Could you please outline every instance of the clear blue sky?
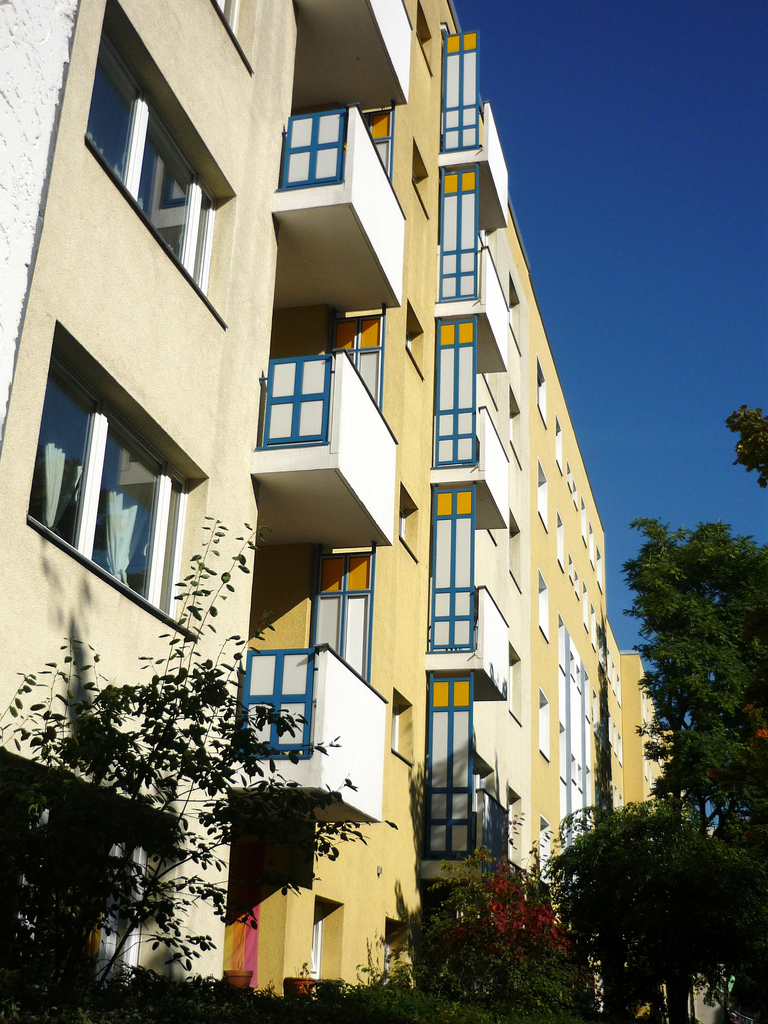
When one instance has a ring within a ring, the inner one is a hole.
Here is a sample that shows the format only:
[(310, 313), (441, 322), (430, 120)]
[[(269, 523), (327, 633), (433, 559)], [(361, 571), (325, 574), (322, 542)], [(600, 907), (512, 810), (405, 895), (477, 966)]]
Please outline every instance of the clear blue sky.
[(608, 613), (621, 647), (634, 645), (637, 626), (621, 612), (631, 601), (620, 566), (638, 551), (639, 536), (628, 525), (635, 516), (656, 517), (674, 527), (721, 519), (738, 532), (768, 543), (768, 492), (758, 489), (754, 475), (732, 465), (734, 436), (723, 426), (726, 415), (743, 403), (768, 409), (768, 2), (758, 0), (454, 0), (463, 31), (479, 32), (481, 92), (492, 103), (509, 167), (509, 190), (529, 259), (534, 287), (606, 533)]

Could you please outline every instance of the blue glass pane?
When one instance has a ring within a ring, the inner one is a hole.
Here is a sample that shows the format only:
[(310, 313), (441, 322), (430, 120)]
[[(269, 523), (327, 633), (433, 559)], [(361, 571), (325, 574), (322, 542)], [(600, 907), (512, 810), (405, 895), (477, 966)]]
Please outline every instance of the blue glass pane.
[(74, 544), (86, 451), (89, 417), (93, 409), (93, 404), (64, 379), (60, 379), (52, 374), (48, 383), (42, 417), (29, 509), (30, 515), (69, 543)]
[(150, 113), (137, 200), (141, 208), (177, 259), (181, 259), (189, 188), (192, 181), (192, 173), (171, 142), (156, 117)]
[(120, 67), (108, 48), (103, 44), (100, 53), (95, 78), (87, 131), (89, 137), (111, 168), (121, 180), (125, 180), (133, 103), (137, 96), (137, 91)]

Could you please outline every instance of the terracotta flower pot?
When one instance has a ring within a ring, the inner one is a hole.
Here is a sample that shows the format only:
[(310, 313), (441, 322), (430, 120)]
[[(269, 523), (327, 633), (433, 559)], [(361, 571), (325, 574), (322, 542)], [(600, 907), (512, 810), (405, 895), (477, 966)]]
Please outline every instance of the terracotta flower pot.
[(316, 984), (315, 979), (304, 977), (286, 977), (283, 982), (284, 997), (312, 996)]
[(237, 969), (239, 970), (226, 970), (223, 972), (225, 980), (230, 984), (236, 987), (243, 988), (249, 988), (253, 974), (252, 970)]

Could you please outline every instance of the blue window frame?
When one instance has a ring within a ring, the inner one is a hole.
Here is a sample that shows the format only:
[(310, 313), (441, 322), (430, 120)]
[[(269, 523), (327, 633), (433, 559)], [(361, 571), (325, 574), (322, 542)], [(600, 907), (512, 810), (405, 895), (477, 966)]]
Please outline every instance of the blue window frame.
[(375, 316), (346, 318), (337, 320), (334, 326), (334, 335), (333, 344), (334, 350), (343, 350), (347, 352), (377, 406), (381, 406), (385, 326), (385, 314)]
[(375, 571), (375, 552), (369, 552), (323, 555), (320, 561), (320, 577), (315, 609), (315, 645), (327, 644), (355, 671), (367, 682), (370, 677), (373, 591)]
[(477, 47), (477, 32), (460, 35), (450, 35), (445, 38), (444, 53), (442, 138), (442, 151), (446, 152), (479, 147), (479, 101)]
[(438, 320), (436, 361), (437, 365), (435, 443), (435, 466), (458, 465), (475, 465), (477, 461), (476, 420), (476, 337), (477, 331), (476, 318), (460, 321)]
[(246, 711), (256, 706), (270, 705), (276, 710), (291, 716), (296, 723), (292, 732), (286, 731), (281, 735), (275, 723), (263, 729), (260, 739), (269, 744), (270, 756), (291, 755), (307, 758), (310, 754), (314, 669), (314, 649), (293, 650), (248, 650), (246, 664), (246, 675), (243, 699)]
[(270, 360), (267, 382), (267, 400), (264, 431), (264, 447), (280, 445), (291, 446), (327, 442), (329, 417), (332, 355), (324, 355), (299, 358)]
[(374, 144), (388, 178), (392, 177), (395, 106), (386, 109), (366, 112), (363, 115), (368, 126)]
[(475, 645), (474, 534), (475, 502), (475, 487), (435, 491), (433, 506), (433, 565), (430, 646), (430, 651), (472, 651)]
[(440, 301), (454, 301), (477, 298), (479, 281), (478, 264), (478, 166), (456, 172), (443, 169), (441, 183), (440, 285)]
[(473, 675), (469, 674), (453, 678), (440, 678), (430, 675), (429, 757), (426, 844), (426, 858), (431, 859), (454, 859), (465, 857), (474, 847), (474, 817), (472, 809), (473, 779)]
[(344, 146), (346, 133), (347, 115), (346, 108), (291, 117), (288, 124), (283, 169), (282, 188), (286, 189), (338, 183), (344, 179)]

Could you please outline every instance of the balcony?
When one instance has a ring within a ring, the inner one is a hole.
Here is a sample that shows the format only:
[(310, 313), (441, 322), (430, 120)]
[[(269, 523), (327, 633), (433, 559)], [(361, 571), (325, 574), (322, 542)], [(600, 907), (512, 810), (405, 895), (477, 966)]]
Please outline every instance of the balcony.
[(271, 361), (267, 380), (262, 446), (253, 453), (251, 474), (258, 487), (259, 522), (269, 528), (264, 539), (267, 544), (315, 543), (330, 547), (369, 547), (374, 544), (393, 544), (395, 516), (395, 439), (352, 362), (343, 351), (328, 355)]
[(450, 675), (460, 675), (470, 672), (474, 672), (474, 698), (479, 701), (502, 700), (507, 698), (509, 667), (509, 626), (486, 587), (480, 585), (474, 592), (475, 623), (471, 649), (435, 649), (432, 643), (426, 657), (426, 670), (435, 674)]
[(475, 529), (499, 529), (508, 527), (509, 493), (509, 459), (486, 407), (481, 407), (476, 416), (476, 460), (474, 464), (459, 464), (435, 467), (431, 471), (431, 484), (444, 486), (476, 483)]
[(479, 267), (478, 298), (471, 298), (438, 302), (435, 308), (435, 317), (447, 319), (462, 317), (477, 316), (478, 332), (477, 369), (479, 373), (507, 372), (510, 320), (509, 307), (490, 250), (483, 247), (480, 251)]
[(410, 71), (411, 25), (402, 0), (296, 0), (297, 30), (293, 101), (294, 108), (326, 105), (330, 102), (357, 102), (367, 109), (407, 102)]
[[(320, 820), (381, 821), (385, 745), (386, 701), (354, 672), (326, 644), (315, 648), (296, 650), (249, 650), (243, 699), (246, 707), (268, 704), (293, 716), (305, 718), (293, 735), (287, 732), (279, 736), (274, 726), (259, 736), (277, 752), (278, 772), (284, 779), (310, 791), (338, 791), (343, 799), (317, 811)], [(315, 744), (326, 744), (326, 753), (312, 750)], [(348, 778), (357, 789), (343, 787)], [(287, 759), (290, 753), (296, 758), (295, 762)]]
[(485, 102), (480, 113), (480, 126), (481, 144), (479, 148), (441, 152), (438, 158), (439, 167), (451, 168), (473, 164), (478, 164), (480, 173), (479, 222), (480, 229), (490, 231), (505, 227), (507, 219), (508, 193), (508, 171), (490, 103)]
[(289, 118), (280, 188), (274, 195), (273, 213), (278, 225), (278, 248), (275, 290), (275, 308), (326, 304), (343, 312), (401, 305), (405, 218), (362, 116), (356, 106)]

